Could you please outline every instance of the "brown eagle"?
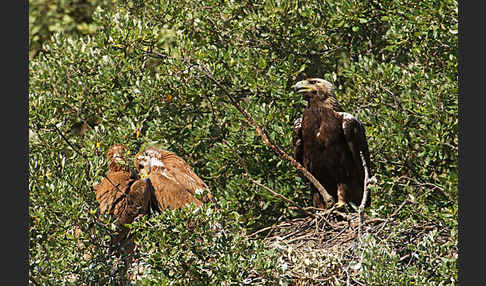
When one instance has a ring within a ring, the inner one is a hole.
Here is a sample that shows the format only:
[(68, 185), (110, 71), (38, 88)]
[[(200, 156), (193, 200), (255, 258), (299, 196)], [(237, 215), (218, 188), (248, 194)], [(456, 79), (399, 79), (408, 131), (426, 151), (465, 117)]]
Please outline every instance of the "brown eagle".
[[(196, 175), (192, 169), (183, 159), (172, 152), (153, 148), (147, 148), (144, 152), (140, 152), (135, 156), (134, 163), (140, 173), (144, 173), (151, 184), (154, 198), (155, 196), (155, 207), (159, 210), (179, 208), (184, 207), (187, 203), (192, 203), (197, 206), (210, 201), (214, 201), (207, 185)], [(202, 197), (202, 201), (195, 197), (196, 192), (207, 193)]]
[[(360, 121), (352, 115), (343, 111), (334, 94), (332, 84), (325, 80), (318, 78), (310, 78), (299, 82), (294, 85), (295, 92), (302, 94), (308, 103), (302, 117), (296, 120), (294, 124), (293, 137), (294, 156), (323, 186), (336, 201), (339, 208), (349, 202), (359, 205), (362, 199), (364, 188), (364, 180), (365, 172), (361, 158), (363, 157), (368, 167), (370, 166), (370, 157), (364, 128)], [(319, 208), (326, 208), (324, 201), (315, 187), (311, 186), (313, 205)], [(371, 205), (369, 195), (365, 206)]]
[(138, 215), (142, 215), (148, 212), (150, 197), (150, 191), (148, 181), (143, 179), (138, 179), (127, 169), (124, 155), (129, 150), (123, 145), (117, 144), (110, 147), (107, 153), (107, 157), (110, 161), (107, 176), (97, 185), (93, 187), (96, 193), (96, 199), (99, 204), (99, 210), (101, 214), (111, 214), (118, 218), (116, 224), (118, 228), (118, 233), (111, 242), (114, 244), (120, 243), (126, 252), (131, 252), (134, 246), (132, 238), (126, 238), (129, 230), (123, 225), (132, 223)]

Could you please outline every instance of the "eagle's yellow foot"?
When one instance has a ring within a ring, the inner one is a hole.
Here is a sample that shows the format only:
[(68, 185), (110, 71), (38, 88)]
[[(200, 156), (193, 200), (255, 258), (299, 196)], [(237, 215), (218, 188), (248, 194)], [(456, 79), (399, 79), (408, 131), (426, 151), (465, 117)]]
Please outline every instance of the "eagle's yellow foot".
[(341, 209), (346, 206), (346, 202), (342, 201), (338, 201), (334, 206), (334, 209)]

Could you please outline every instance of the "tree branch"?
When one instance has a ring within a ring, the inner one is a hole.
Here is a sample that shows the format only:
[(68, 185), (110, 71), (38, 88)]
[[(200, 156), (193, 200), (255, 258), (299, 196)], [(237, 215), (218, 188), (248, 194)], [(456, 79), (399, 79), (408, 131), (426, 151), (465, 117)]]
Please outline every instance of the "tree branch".
[(90, 166), (89, 161), (87, 156), (72, 145), (71, 143), (64, 135), (55, 124), (52, 124), (56, 131), (61, 137), (73, 150), (74, 151), (84, 159), (87, 161), (88, 165), (89, 166)]
[(367, 184), (369, 179), (369, 173), (367, 164), (363, 154), (364, 153), (360, 151), (360, 155), (362, 163), (364, 170), (364, 190), (362, 200), (358, 210), (359, 220), (358, 234), (361, 236), (363, 217), (363, 211), (366, 204), (366, 202), (368, 198), (368, 188)]

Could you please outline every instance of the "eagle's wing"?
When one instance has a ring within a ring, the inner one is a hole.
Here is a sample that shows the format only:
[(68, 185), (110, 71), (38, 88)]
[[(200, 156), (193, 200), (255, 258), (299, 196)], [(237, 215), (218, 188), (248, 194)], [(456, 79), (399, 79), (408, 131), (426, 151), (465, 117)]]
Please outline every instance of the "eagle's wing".
[(293, 148), (295, 160), (301, 164), (303, 163), (303, 153), (302, 132), (302, 118), (299, 118), (294, 121), (293, 130), (293, 136), (292, 138)]
[(129, 173), (124, 171), (119, 171), (115, 172), (109, 172), (107, 176), (102, 180), (100, 184), (96, 185), (93, 187), (96, 193), (96, 199), (99, 204), (99, 209), (101, 214), (114, 214), (117, 216), (119, 215), (122, 202), (128, 192), (130, 187), (134, 180), (131, 178)]
[[(359, 177), (364, 179), (364, 174), (363, 163), (360, 155), (360, 151), (362, 153), (365, 160), (368, 171), (368, 175), (371, 177), (370, 169), (371, 165), (370, 159), (370, 155), (364, 127), (360, 121), (354, 116), (348, 113), (344, 112), (338, 112), (339, 115), (342, 116), (342, 126), (346, 141), (352, 154), (354, 161), (356, 165), (356, 170), (359, 170)], [(364, 185), (364, 180), (359, 184)]]
[(109, 172), (100, 184), (93, 186), (96, 193), (96, 199), (99, 204), (99, 209), (101, 214), (112, 214), (119, 218), (119, 223), (122, 224), (131, 223), (136, 216), (147, 213), (150, 196), (150, 191), (145, 180), (136, 180), (131, 177), (130, 173), (122, 171), (116, 172)]
[(176, 181), (170, 175), (166, 173), (156, 172), (152, 171), (148, 177), (152, 186), (154, 196), (156, 200), (158, 209), (163, 210), (167, 208), (172, 209), (185, 207), (184, 206), (189, 203), (192, 203), (199, 207), (202, 204), (192, 193), (183, 186)]
[(138, 179), (131, 185), (127, 200), (128, 200), (127, 209), (127, 214), (134, 218), (140, 214), (144, 214), (148, 213), (151, 196), (150, 188), (149, 187), (149, 183), (147, 179)]
[(171, 176), (180, 184), (193, 195), (194, 195), (197, 190), (205, 191), (205, 195), (201, 198), (204, 203), (211, 201), (216, 205), (216, 201), (212, 195), (209, 191), (209, 187), (207, 185), (193, 170), (190, 165), (185, 162), (182, 158), (171, 152), (165, 151), (162, 157), (162, 161), (167, 168), (167, 172)]
[[(202, 179), (198, 177), (189, 165), (183, 159), (172, 152), (153, 148), (149, 148), (143, 152), (136, 155), (134, 163), (140, 171), (146, 165), (150, 166), (150, 175), (154, 174), (150, 178), (157, 201), (157, 205), (159, 209), (163, 209), (170, 205), (171, 208), (185, 205), (186, 202), (192, 202), (196, 200), (195, 193), (199, 191), (205, 191), (205, 195), (201, 198), (204, 203), (212, 201), (216, 204), (215, 200), (209, 192), (209, 188)], [(166, 195), (161, 195), (161, 191)]]
[(174, 176), (177, 181), (185, 187), (193, 192), (197, 189), (207, 189), (207, 185), (198, 177), (190, 166), (181, 158), (175, 155), (171, 154), (163, 159), (163, 161), (169, 173)]
[(118, 220), (116, 224), (118, 228), (118, 234), (112, 238), (112, 243), (116, 245), (120, 244), (125, 251), (130, 252), (134, 249), (133, 239), (127, 237), (129, 230), (125, 225), (133, 222), (135, 218), (139, 215), (147, 213), (150, 199), (150, 191), (146, 180), (134, 180), (129, 172), (120, 171), (108, 172), (108, 175), (104, 178), (100, 184), (93, 186), (96, 193), (96, 199), (99, 204), (99, 210), (101, 214), (113, 214)]
[(152, 168), (154, 165), (154, 161), (161, 165), (162, 169), (159, 169), (160, 172), (166, 172), (166, 176), (168, 176), (172, 178), (187, 189), (194, 193), (195, 190), (200, 189), (207, 189), (207, 185), (199, 178), (188, 164), (183, 159), (172, 152), (168, 151), (151, 148), (148, 148), (144, 153), (143, 157), (147, 157), (151, 162)]

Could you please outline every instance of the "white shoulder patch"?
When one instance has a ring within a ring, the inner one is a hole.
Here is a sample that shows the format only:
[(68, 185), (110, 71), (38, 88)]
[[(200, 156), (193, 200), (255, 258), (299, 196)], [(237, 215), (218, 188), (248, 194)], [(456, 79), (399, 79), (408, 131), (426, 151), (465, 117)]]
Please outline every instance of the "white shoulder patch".
[(302, 118), (299, 118), (295, 120), (294, 123), (294, 128), (301, 128), (302, 124)]
[(351, 114), (346, 112), (338, 112), (338, 114), (340, 114), (343, 118), (343, 119), (347, 120), (356, 119), (358, 119)]
[(353, 119), (357, 121), (358, 123), (362, 125), (362, 124), (359, 119), (355, 116), (352, 115), (352, 114), (345, 112), (338, 112), (338, 114), (340, 114), (343, 118), (345, 120), (353, 120)]
[(337, 112), (342, 116), (343, 120), (342, 127), (344, 130), (346, 123), (346, 121), (352, 120), (356, 120), (360, 126), (361, 125), (362, 125), (358, 118), (349, 113), (345, 112)]

